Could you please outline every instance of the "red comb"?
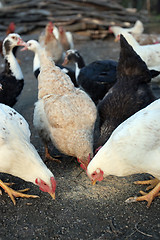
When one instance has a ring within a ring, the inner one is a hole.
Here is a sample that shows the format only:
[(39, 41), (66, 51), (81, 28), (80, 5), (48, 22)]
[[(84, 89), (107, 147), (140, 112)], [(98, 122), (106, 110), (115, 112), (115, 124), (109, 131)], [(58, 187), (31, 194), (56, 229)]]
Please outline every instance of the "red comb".
[(54, 32), (53, 31), (53, 23), (51, 22), (49, 22), (47, 26), (47, 31), (50, 33)]
[(80, 167), (84, 170), (86, 171), (89, 163), (90, 163), (91, 160), (90, 153), (87, 159), (87, 162), (85, 162), (79, 159), (77, 159), (80, 164)]
[(10, 31), (14, 32), (15, 30), (15, 23), (13, 22), (12, 21), (9, 25), (9, 27)]
[(56, 189), (56, 181), (53, 176), (52, 178), (51, 176), (52, 189), (54, 193)]
[(101, 181), (103, 180), (103, 178), (104, 172), (100, 169), (99, 179), (96, 180)]

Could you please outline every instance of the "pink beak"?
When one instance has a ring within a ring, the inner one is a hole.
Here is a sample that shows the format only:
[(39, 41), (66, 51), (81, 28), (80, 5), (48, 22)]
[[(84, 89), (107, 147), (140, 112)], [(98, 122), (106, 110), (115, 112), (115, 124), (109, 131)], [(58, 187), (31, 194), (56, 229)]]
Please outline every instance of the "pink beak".
[(17, 45), (22, 46), (24, 46), (24, 48), (27, 48), (27, 43), (25, 42), (20, 38), (19, 37), (17, 44)]
[(63, 61), (62, 66), (64, 66), (68, 64), (69, 62), (68, 57), (67, 59), (67, 54), (64, 59), (64, 63)]
[(22, 51), (28, 50), (28, 45), (27, 44), (26, 45), (22, 45), (20, 46), (25, 46), (21, 49), (19, 50)]

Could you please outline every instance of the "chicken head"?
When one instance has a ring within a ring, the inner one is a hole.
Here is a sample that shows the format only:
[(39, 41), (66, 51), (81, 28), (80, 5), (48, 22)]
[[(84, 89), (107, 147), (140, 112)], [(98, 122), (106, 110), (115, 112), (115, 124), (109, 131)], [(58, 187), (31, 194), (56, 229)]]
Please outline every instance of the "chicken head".
[(56, 182), (53, 176), (52, 178), (51, 176), (50, 180), (50, 184), (51, 186), (41, 179), (40, 178), (36, 178), (35, 183), (39, 186), (40, 190), (44, 192), (48, 192), (54, 200), (55, 198)]

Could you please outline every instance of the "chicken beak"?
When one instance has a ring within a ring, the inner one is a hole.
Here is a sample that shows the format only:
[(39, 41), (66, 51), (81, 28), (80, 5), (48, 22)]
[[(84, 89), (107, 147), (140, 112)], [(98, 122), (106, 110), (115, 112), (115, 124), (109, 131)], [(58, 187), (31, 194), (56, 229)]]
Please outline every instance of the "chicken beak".
[(114, 40), (114, 42), (118, 42), (119, 40), (119, 36), (117, 36)]
[(20, 37), (17, 44), (20, 46), (24, 46), (25, 47), (20, 50), (21, 51), (23, 51), (28, 49), (28, 46), (26, 42), (24, 42)]
[(69, 61), (67, 57), (68, 56), (66, 56), (63, 63), (62, 62), (62, 66), (63, 66), (67, 65)]
[(96, 184), (97, 180), (95, 179), (96, 180), (92, 180), (92, 185), (94, 186)]
[(54, 200), (55, 200), (55, 193), (49, 193)]
[(28, 44), (25, 42), (20, 38), (18, 38), (18, 40), (17, 44), (20, 46), (26, 46)]
[(28, 50), (28, 45), (27, 44), (25, 45), (24, 46), (20, 51), (23, 51)]

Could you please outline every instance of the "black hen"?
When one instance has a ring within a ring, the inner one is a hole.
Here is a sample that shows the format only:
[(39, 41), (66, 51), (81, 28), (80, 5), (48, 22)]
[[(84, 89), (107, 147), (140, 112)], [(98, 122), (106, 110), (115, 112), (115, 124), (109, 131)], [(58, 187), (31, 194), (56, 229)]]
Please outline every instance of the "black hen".
[(70, 61), (74, 61), (76, 65), (76, 80), (78, 85), (91, 97), (93, 101), (97, 104), (99, 100), (103, 99), (104, 96), (108, 91), (114, 84), (116, 81), (116, 74), (117, 62), (112, 60), (103, 60), (95, 61), (86, 66), (84, 61), (82, 57), (77, 50), (67, 50), (66, 55), (64, 63), (68, 63)]
[(148, 69), (146, 64), (127, 42), (125, 38), (121, 34), (120, 41), (121, 49), (120, 56), (117, 69), (117, 81), (113, 87), (109, 91), (98, 105), (98, 110), (100, 118), (100, 136), (98, 140), (95, 145), (95, 149), (103, 145), (108, 139), (112, 133), (115, 128), (121, 123), (136, 112), (148, 105), (156, 99), (152, 92), (149, 84), (152, 77), (158, 75), (160, 72), (153, 71)]

